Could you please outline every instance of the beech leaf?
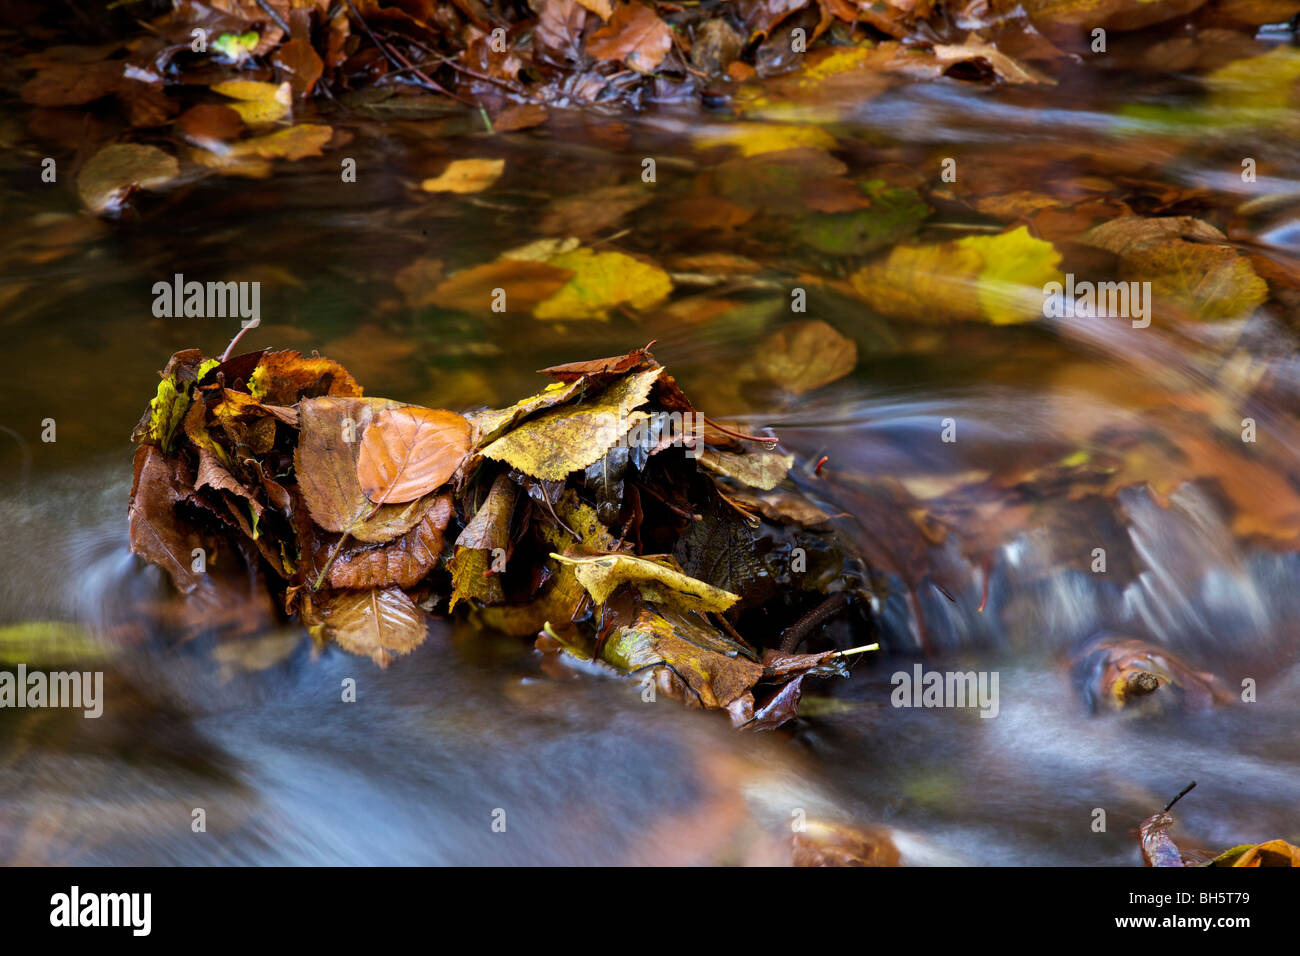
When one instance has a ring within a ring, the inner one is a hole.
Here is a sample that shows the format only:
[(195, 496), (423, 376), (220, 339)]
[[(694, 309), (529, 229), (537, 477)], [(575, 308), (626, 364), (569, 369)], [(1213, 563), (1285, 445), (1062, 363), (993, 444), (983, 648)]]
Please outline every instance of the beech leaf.
[(370, 500), (380, 504), (397, 504), (412, 501), (445, 484), (459, 466), (470, 447), (471, 426), (464, 417), (454, 412), (408, 406), (381, 410), (376, 413), (362, 435), (357, 463), (357, 477), (362, 489)]

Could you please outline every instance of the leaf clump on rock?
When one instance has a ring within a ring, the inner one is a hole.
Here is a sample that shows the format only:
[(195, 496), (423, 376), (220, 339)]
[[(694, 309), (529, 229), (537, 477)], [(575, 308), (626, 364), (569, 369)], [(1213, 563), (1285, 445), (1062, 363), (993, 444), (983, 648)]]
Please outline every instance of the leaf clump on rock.
[(290, 351), (258, 351), (216, 361), (189, 349), (173, 356), (133, 437), (139, 445), (130, 509), (131, 549), (166, 572), (187, 600), (204, 595), (211, 607), (250, 606), (299, 616), (315, 639), (386, 665), (424, 643), (433, 613), (466, 613), (481, 626), (533, 639), (541, 652), (600, 662), (694, 706), (725, 710), (737, 725), (772, 729), (794, 716), (804, 677), (846, 674), (844, 655), (832, 649), (810, 654), (777, 651), (783, 624), (825, 601), (828, 587), (853, 588), (852, 563), (844, 558), (838, 584), (822, 574), (791, 579), (790, 554), (800, 544), (837, 554), (827, 531), (745, 503), (758, 491), (804, 500), (787, 477), (795, 458), (775, 450), (775, 437), (746, 435), (701, 416), (647, 347), (623, 355), (545, 369), (554, 383), (508, 407), (462, 414), (363, 395), (361, 385), (337, 361)]

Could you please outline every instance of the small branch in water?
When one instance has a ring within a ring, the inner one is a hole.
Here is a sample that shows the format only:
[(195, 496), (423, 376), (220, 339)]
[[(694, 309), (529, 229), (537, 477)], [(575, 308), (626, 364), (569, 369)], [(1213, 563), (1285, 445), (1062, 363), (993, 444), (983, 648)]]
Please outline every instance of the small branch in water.
[(1161, 813), (1167, 813), (1179, 800), (1193, 789), (1197, 785), (1195, 781), (1193, 781), (1181, 791), (1162, 809)]
[(766, 443), (773, 445), (779, 443), (780, 439), (775, 436), (755, 436), (742, 433), (729, 429), (710, 419), (706, 416), (701, 416), (706, 424), (718, 431), (729, 436), (744, 440)]
[(788, 654), (793, 653), (812, 630), (823, 623), (839, 611), (849, 599), (850, 595), (846, 590), (831, 595), (789, 627), (783, 631), (779, 647), (780, 652)]

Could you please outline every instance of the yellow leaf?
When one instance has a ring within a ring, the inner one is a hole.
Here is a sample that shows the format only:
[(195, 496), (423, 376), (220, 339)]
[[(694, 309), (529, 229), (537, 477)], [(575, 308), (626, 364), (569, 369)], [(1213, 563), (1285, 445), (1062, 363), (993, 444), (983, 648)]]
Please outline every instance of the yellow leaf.
[(228, 155), (238, 157), (254, 156), (266, 159), (282, 158), (291, 160), (321, 155), (321, 147), (333, 137), (333, 128), (323, 125), (301, 124), (273, 133), (232, 144)]
[(481, 450), (485, 457), (506, 462), (532, 476), (550, 481), (562, 480), (572, 472), (586, 467), (599, 459), (639, 421), (647, 417), (644, 412), (632, 412), (636, 407), (644, 403), (654, 382), (664, 370), (657, 367), (626, 376), (577, 406), (562, 405), (527, 419)]
[(818, 126), (741, 122), (731, 124), (721, 130), (697, 136), (694, 143), (700, 148), (728, 145), (736, 147), (744, 157), (801, 148), (830, 150), (835, 148), (837, 140), (829, 133)]
[(534, 309), (534, 315), (539, 319), (585, 319), (606, 320), (610, 309), (620, 305), (641, 311), (656, 306), (672, 293), (672, 283), (667, 273), (660, 268), (619, 252), (595, 252), (583, 247), (547, 260), (549, 265), (572, 271), (574, 275), (561, 289)]
[(292, 89), (287, 81), (278, 85), (253, 81), (235, 80), (213, 85), (212, 90), (237, 101), (230, 105), (247, 125), (265, 125), (276, 121), (288, 115), (292, 101)]
[(970, 237), (936, 245), (895, 247), (884, 261), (868, 265), (850, 277), (856, 293), (882, 315), (934, 323), (962, 320), (1007, 324), (1032, 321), (1042, 316), (1045, 284), (1062, 279), (1058, 269), (1060, 255), (1049, 242), (1033, 237), (1024, 226), (999, 235)]
[(724, 612), (739, 600), (739, 596), (686, 575), (670, 556), (661, 561), (624, 554), (602, 555), (574, 558), (552, 553), (549, 557), (573, 568), (578, 580), (598, 605), (603, 605), (620, 584), (630, 583), (636, 586), (645, 600), (668, 605), (683, 610)]
[(422, 190), (429, 192), (451, 192), (461, 194), (477, 193), (486, 189), (499, 179), (505, 168), (505, 159), (469, 159), (453, 161), (440, 176), (424, 180), (421, 185)]

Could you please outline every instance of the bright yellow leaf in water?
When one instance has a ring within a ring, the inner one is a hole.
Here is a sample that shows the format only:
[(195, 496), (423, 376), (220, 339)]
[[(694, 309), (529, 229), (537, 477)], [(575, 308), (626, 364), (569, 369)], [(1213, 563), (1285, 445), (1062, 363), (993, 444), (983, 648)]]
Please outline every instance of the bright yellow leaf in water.
[(868, 265), (850, 277), (855, 291), (869, 304), (883, 315), (934, 323), (962, 320), (1008, 324), (1032, 321), (1042, 316), (1045, 284), (1063, 279), (1057, 267), (1061, 257), (1050, 242), (1033, 237), (1024, 226), (996, 236), (974, 236), (936, 245), (895, 247), (884, 261)]
[(495, 183), (505, 170), (505, 159), (468, 159), (453, 161), (439, 177), (426, 179), (420, 184), (423, 190), (429, 192), (450, 192), (460, 194), (467, 194), (481, 192)]
[(585, 319), (606, 320), (610, 309), (623, 305), (638, 310), (651, 308), (663, 301), (672, 291), (672, 281), (663, 269), (618, 252), (596, 252), (584, 247), (548, 259), (548, 265), (572, 271), (574, 275), (560, 290), (534, 308), (534, 316), (539, 319)]
[(727, 145), (734, 146), (746, 157), (801, 148), (830, 150), (835, 148), (837, 140), (829, 133), (820, 127), (809, 125), (775, 124), (752, 122), (741, 122), (697, 136), (695, 140), (697, 147), (704, 148)]
[(279, 120), (288, 115), (292, 102), (292, 89), (287, 81), (278, 85), (253, 81), (235, 80), (216, 84), (210, 89), (236, 101), (227, 105), (237, 112), (245, 123), (251, 126), (268, 124)]

